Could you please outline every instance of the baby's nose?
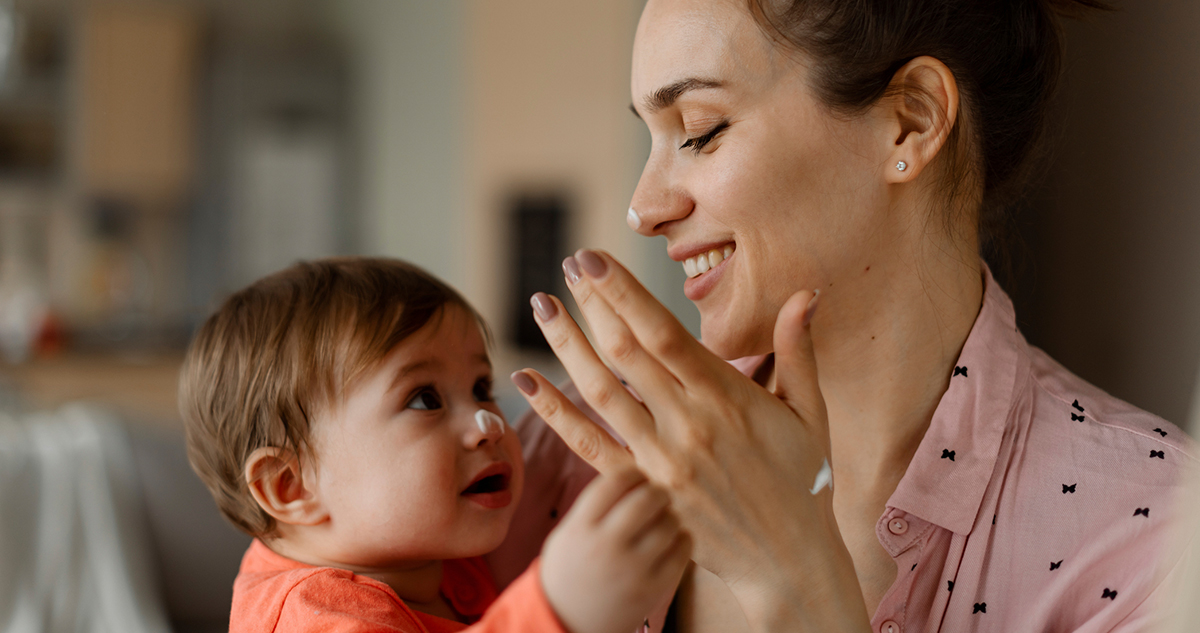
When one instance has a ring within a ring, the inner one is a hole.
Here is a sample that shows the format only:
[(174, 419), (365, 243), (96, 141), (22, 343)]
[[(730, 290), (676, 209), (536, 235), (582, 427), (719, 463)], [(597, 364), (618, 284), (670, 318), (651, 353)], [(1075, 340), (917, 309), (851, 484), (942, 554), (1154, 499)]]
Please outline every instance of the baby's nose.
[(478, 409), (474, 416), (476, 428), (467, 434), (466, 441), (468, 448), (476, 448), (484, 446), (488, 442), (497, 443), (506, 432), (506, 423), (499, 415), (484, 409)]

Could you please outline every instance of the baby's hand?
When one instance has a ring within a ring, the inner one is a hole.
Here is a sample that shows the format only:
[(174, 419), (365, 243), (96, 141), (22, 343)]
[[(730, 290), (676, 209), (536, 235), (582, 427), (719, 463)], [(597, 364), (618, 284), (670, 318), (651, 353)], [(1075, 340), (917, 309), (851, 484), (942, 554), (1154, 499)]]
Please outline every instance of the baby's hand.
[(631, 633), (641, 625), (644, 617), (675, 588), (691, 555), (691, 540), (669, 507), (670, 500), (666, 492), (650, 484), (640, 472), (631, 470), (608, 476), (600, 476), (584, 490), (562, 522), (547, 538), (541, 556), (541, 580), (549, 602), (565, 627), (572, 633)]

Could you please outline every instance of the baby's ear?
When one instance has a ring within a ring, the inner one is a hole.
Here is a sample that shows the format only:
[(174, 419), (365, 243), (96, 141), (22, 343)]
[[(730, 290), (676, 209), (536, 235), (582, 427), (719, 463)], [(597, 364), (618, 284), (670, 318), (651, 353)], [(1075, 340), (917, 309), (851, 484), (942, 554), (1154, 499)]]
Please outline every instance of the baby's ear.
[(263, 447), (252, 452), (245, 464), (244, 475), (253, 498), (264, 511), (281, 523), (292, 525), (315, 525), (324, 521), (329, 517), (318, 495), (306, 482), (301, 469), (300, 460), (294, 452), (279, 447)]

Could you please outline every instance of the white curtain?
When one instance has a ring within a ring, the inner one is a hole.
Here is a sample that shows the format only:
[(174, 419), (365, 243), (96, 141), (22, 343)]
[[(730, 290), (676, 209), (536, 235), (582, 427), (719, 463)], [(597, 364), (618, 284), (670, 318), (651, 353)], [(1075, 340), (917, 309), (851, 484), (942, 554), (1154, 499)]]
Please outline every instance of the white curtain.
[(52, 414), (38, 414), (17, 419), (0, 415), (0, 633), (156, 633), (170, 630), (156, 586), (140, 497), (140, 489), (130, 448), (122, 427), (104, 413), (72, 405)]

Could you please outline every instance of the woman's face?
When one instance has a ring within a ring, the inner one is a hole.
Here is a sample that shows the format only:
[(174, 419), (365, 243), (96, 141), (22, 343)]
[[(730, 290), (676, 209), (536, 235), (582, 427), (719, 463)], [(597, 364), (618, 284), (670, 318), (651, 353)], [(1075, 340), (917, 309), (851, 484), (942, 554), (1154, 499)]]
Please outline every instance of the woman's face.
[(769, 352), (775, 317), (787, 298), (800, 289), (819, 289), (827, 293), (825, 303), (839, 293), (839, 286), (854, 287), (873, 262), (882, 263), (900, 219), (888, 217), (889, 192), (882, 176), (893, 132), (872, 111), (856, 117), (836, 116), (819, 103), (807, 82), (806, 62), (795, 53), (773, 45), (757, 26), (742, 0), (649, 0), (639, 24), (633, 53), (632, 104), (651, 132), (653, 146), (631, 204), (641, 221), (629, 220), (641, 234), (666, 236), (669, 257), (682, 263), (689, 275), (684, 292), (701, 310), (703, 342), (724, 359)]

